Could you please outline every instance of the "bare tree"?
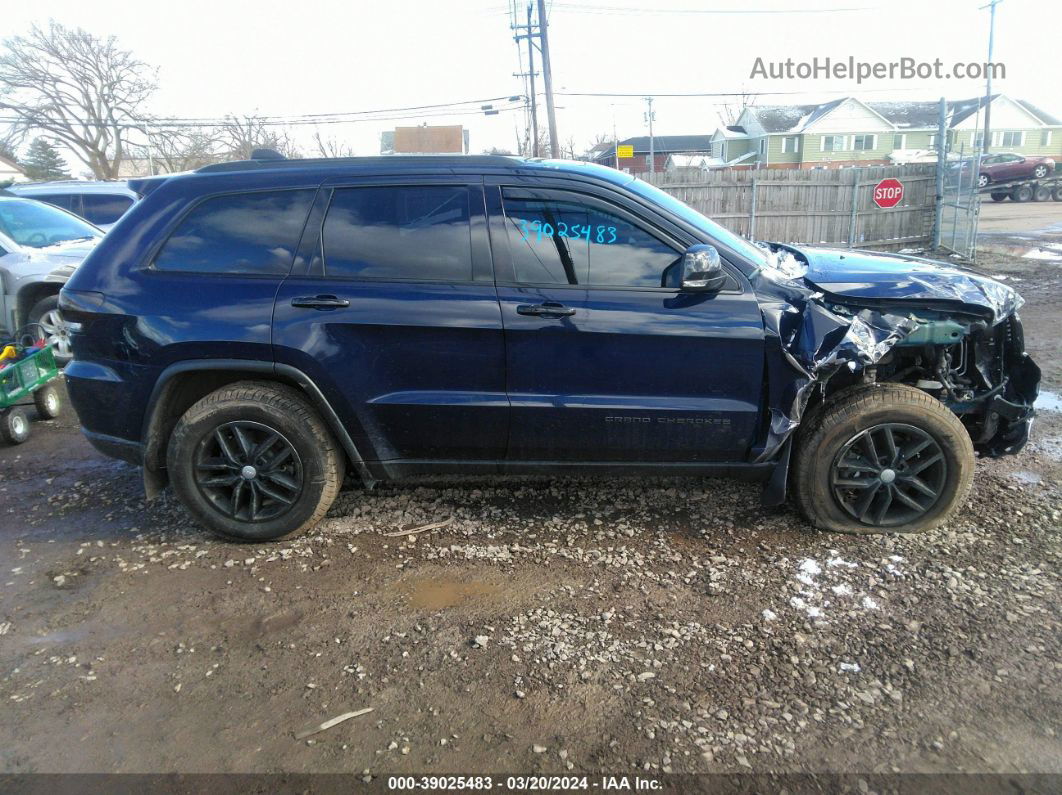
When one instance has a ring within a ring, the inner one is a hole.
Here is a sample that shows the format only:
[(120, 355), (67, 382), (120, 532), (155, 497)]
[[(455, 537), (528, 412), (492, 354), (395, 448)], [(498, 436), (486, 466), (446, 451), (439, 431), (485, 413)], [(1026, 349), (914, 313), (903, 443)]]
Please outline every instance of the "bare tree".
[(100, 39), (79, 28), (69, 29), (53, 21), (44, 29), (34, 25), (27, 36), (15, 36), (4, 41), (5, 52), (0, 53), (0, 109), (16, 119), (15, 126), (24, 131), (42, 131), (61, 141), (81, 159), (98, 178), (114, 178), (124, 157), (130, 129), (138, 126), (141, 109), (156, 87), (154, 69), (119, 47), (115, 37)]
[(736, 103), (729, 103), (722, 105), (718, 112), (720, 118), (723, 122), (724, 126), (732, 126), (736, 124), (742, 113), (748, 107), (755, 105), (755, 94), (742, 93), (737, 99)]
[(327, 158), (331, 158), (352, 157), (354, 154), (353, 150), (348, 144), (342, 143), (331, 137), (326, 139), (322, 137), (320, 131), (315, 131), (314, 136), (314, 144), (317, 156)]
[(22, 145), (26, 136), (26, 131), (19, 129), (16, 125), (11, 125), (0, 132), (0, 154), (13, 163), (19, 163), (18, 150)]
[(282, 129), (275, 129), (262, 117), (253, 115), (235, 116), (231, 115), (226, 117), (225, 123), (218, 130), (223, 150), (227, 156), (236, 159), (249, 159), (254, 149), (265, 148), (272, 149), (289, 158), (300, 158), (301, 154), (289, 133)]
[(148, 144), (130, 145), (128, 150), (141, 160), (153, 159), (156, 168), (167, 173), (174, 173), (195, 169), (221, 160), (222, 156), (219, 152), (220, 137), (217, 131), (207, 127), (180, 127), (166, 128), (153, 126), (146, 129), (148, 136)]

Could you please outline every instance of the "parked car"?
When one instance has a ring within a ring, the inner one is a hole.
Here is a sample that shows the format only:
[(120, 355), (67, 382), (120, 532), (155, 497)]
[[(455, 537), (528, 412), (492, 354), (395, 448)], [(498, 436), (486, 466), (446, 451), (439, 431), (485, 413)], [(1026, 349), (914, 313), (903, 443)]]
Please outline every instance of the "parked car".
[(168, 482), (196, 520), (226, 536), (254, 540), (277, 539), (309, 528), (324, 515), (349, 471), (366, 484), (425, 473), (632, 472), (734, 476), (763, 479), (765, 504), (780, 504), (788, 493), (815, 527), (844, 532), (913, 531), (935, 527), (964, 503), (973, 476), (975, 451), (993, 457), (1019, 451), (1028, 438), (1040, 372), (1024, 351), (1017, 293), (1001, 283), (947, 265), (899, 255), (748, 243), (657, 188), (615, 170), (588, 164), (468, 156), (238, 162), (133, 184), (144, 196), (63, 288), (61, 307), (71, 323), (74, 355), (65, 377), (85, 434), (100, 451), (141, 464), (149, 496)]
[(1027, 156), (1011, 153), (999, 153), (989, 155), (981, 159), (978, 187), (984, 187), (991, 183), (996, 183), (1019, 179), (1042, 179), (1054, 173), (1055, 167), (1055, 162), (1051, 157), (1035, 156)]
[(109, 230), (140, 197), (123, 181), (88, 181), (69, 180), (15, 185), (8, 189), (16, 195), (43, 201), (78, 215), (103, 230)]
[(57, 308), (59, 291), (65, 282), (103, 235), (102, 231), (77, 216), (45, 203), (9, 195), (0, 195), (0, 298), (0, 338), (9, 338), (27, 324), (37, 324), (45, 339), (53, 345), (57, 361), (62, 365), (70, 360), (70, 345), (67, 327)]

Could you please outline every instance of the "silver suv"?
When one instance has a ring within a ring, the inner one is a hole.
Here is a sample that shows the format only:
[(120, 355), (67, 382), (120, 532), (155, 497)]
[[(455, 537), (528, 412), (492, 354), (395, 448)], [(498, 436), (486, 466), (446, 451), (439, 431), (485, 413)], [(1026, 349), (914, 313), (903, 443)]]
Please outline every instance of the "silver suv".
[(105, 231), (115, 224), (139, 198), (123, 181), (87, 181), (69, 180), (11, 186), (8, 190), (15, 195), (46, 202), (79, 216)]
[(29, 324), (38, 324), (45, 339), (54, 346), (56, 357), (61, 364), (68, 362), (71, 356), (68, 333), (57, 307), (59, 290), (76, 268), (103, 236), (103, 231), (73, 214), (45, 203), (0, 193), (0, 335), (0, 339), (9, 338)]

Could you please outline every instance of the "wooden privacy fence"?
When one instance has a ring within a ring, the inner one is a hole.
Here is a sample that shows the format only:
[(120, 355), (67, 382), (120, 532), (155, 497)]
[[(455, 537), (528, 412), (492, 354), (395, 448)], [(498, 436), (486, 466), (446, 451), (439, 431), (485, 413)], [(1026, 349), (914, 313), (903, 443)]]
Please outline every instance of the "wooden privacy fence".
[[(730, 230), (751, 239), (794, 243), (842, 245), (849, 247), (895, 248), (930, 245), (935, 205), (935, 165), (928, 164), (901, 166), (883, 166), (812, 170), (780, 169), (752, 170), (715, 169), (691, 176), (662, 173), (639, 175)], [(874, 187), (885, 177), (898, 178), (904, 185), (903, 199), (895, 208), (881, 209), (873, 201)]]

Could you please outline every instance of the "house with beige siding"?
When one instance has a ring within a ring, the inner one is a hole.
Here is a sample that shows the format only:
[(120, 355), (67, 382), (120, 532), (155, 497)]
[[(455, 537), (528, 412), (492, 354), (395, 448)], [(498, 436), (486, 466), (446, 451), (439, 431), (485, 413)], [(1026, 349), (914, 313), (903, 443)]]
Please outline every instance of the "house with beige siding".
[[(937, 149), (939, 108), (937, 102), (864, 102), (854, 97), (844, 97), (822, 104), (749, 107), (744, 109), (734, 125), (718, 128), (712, 137), (712, 156), (732, 167), (813, 169), (881, 165), (912, 160), (929, 155)], [(1062, 121), (1028, 102), (999, 94), (992, 96), (990, 151), (1053, 156), (1062, 163)], [(947, 103), (945, 114), (949, 151), (954, 155), (980, 150), (986, 100), (982, 97)]]

